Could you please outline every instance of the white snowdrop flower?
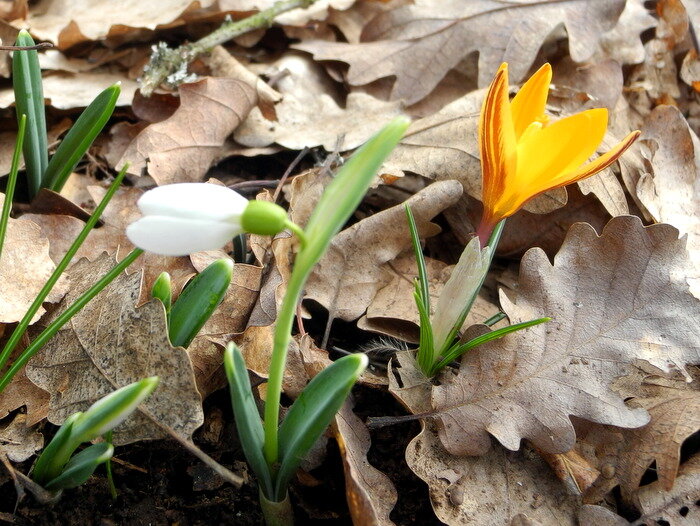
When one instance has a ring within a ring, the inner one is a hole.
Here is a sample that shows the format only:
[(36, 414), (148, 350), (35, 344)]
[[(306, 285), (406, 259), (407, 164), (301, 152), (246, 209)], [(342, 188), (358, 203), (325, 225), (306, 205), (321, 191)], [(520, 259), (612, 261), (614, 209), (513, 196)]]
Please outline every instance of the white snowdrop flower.
[(243, 232), (242, 217), (249, 201), (238, 193), (226, 187), (207, 183), (180, 183), (157, 187), (143, 194), (136, 205), (144, 216), (127, 227), (126, 235), (134, 245), (147, 251), (166, 256), (181, 256), (200, 251), (217, 249), (223, 246), (235, 236)]

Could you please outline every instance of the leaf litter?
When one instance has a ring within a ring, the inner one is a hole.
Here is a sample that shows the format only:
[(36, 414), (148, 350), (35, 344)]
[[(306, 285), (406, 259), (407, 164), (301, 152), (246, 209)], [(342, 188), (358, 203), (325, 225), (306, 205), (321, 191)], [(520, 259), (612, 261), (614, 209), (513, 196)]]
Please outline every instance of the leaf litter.
[[(355, 408), (346, 403), (329, 433), (339, 446), (319, 446), (311, 473), (300, 471), (294, 495), (310, 522), (322, 516), (362, 524), (411, 524), (411, 506), (423, 508), (445, 524), (634, 524), (663, 520), (672, 525), (697, 521), (698, 479), (698, 304), (699, 100), (696, 41), (688, 29), (699, 25), (697, 2), (627, 0), (500, 3), (484, 0), (470, 2), (334, 0), (286, 13), (273, 28), (238, 38), (190, 65), (199, 80), (146, 99), (136, 90), (153, 43), (193, 41), (219, 26), (228, 15), (238, 18), (272, 5), (272, 0), (168, 1), (154, 10), (131, 0), (115, 9), (104, 2), (5, 2), (0, 11), (0, 34), (9, 42), (20, 26), (57, 47), (42, 55), (50, 140), (54, 145), (93, 95), (117, 80), (123, 83), (118, 110), (62, 194), (69, 201), (43, 207), (16, 202), (0, 267), (0, 325), (6, 338), (105, 190), (111, 176), (127, 160), (131, 162), (129, 184), (120, 190), (34, 323), (33, 332), (46, 325), (101, 272), (131, 248), (123, 228), (138, 216), (135, 202), (148, 186), (209, 179), (288, 206), (292, 219), (302, 225), (342, 159), (395, 114), (407, 113), (415, 119), (353, 219), (337, 237), (307, 286), (283, 387), (290, 400), (332, 359), (370, 344), (374, 368), (354, 394)], [(145, 254), (62, 330), (0, 396), (0, 445), (10, 462), (24, 466), (63, 419), (114, 388), (149, 374), (159, 374), (162, 385), (140, 414), (117, 429), (116, 443), (162, 440), (166, 427), (186, 441), (201, 436), (228, 468), (236, 444), (223, 392), (222, 350), (230, 339), (242, 347), (259, 398), (264, 398), (273, 324), (296, 250), (294, 237), (250, 236), (247, 260), (235, 262), (234, 278), (222, 305), (187, 351), (169, 345), (162, 305), (149, 301), (152, 282), (164, 269), (172, 275), (175, 295), (213, 259), (230, 256), (230, 249), (175, 259)], [(568, 190), (557, 189), (535, 200), (508, 222), (490, 279), (464, 329), (468, 335), (489, 330), (478, 324), (502, 309), (511, 323), (549, 315), (554, 320), (472, 350), (431, 384), (417, 372), (410, 350), (418, 329), (411, 283), (417, 272), (401, 203), (411, 203), (428, 256), (431, 295), (438, 295), (479, 219), (481, 190), (477, 123), (485, 86), (504, 59), (516, 84), (546, 60), (553, 64), (554, 78), (547, 111), (557, 119), (590, 108), (607, 107), (611, 121), (601, 151), (637, 127), (642, 138), (616, 165)], [(394, 445), (389, 471), (379, 472), (376, 450), (388, 451), (366, 418), (393, 415), (421, 421), (406, 450)], [(2, 144), (15, 143), (14, 115), (5, 113)], [(186, 505), (176, 499), (163, 506), (187, 524)], [(400, 405), (375, 401), (376, 389), (390, 392)], [(0, 167), (8, 172), (11, 148), (0, 147)], [(150, 475), (117, 468), (133, 484)], [(224, 518), (231, 505), (222, 501), (207, 509)], [(283, 184), (279, 180), (300, 151), (300, 160)], [(11, 90), (1, 89), (0, 106), (11, 106)], [(348, 503), (321, 497), (324, 485)], [(332, 469), (343, 470), (344, 485), (329, 479)], [(163, 480), (188, 478), (174, 466)], [(7, 54), (2, 54), (0, 75), (8, 77)], [(416, 475), (410, 480), (397, 475), (405, 467)]]

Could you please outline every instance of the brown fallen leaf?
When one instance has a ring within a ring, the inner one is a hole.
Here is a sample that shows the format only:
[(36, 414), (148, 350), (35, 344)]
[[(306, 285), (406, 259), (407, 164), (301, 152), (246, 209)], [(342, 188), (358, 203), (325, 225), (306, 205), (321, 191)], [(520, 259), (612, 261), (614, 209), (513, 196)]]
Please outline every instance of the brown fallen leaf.
[(660, 106), (653, 111), (646, 120), (640, 139), (648, 148), (647, 171), (639, 180), (636, 190), (640, 200), (656, 221), (669, 223), (688, 236), (688, 249), (694, 268), (688, 276), (691, 292), (700, 299), (700, 140), (690, 128), (678, 109), (670, 106)]
[(39, 8), (30, 10), (28, 21), (32, 33), (39, 39), (49, 41), (57, 45), (59, 49), (66, 49), (82, 42), (98, 40), (125, 34), (137, 28), (154, 29), (160, 26), (176, 25), (178, 21), (188, 16), (188, 11), (196, 12), (198, 8), (206, 8), (213, 4), (215, 0), (165, 0), (158, 4), (157, 9), (138, 0), (124, 0), (116, 10), (111, 0), (44, 0)]
[(23, 368), (13, 379), (10, 383), (0, 394), (0, 419), (5, 418), (10, 412), (23, 406), (26, 406), (26, 422), (28, 426), (32, 426), (47, 417), (48, 409), (49, 393), (38, 387), (30, 381), (27, 377)]
[(32, 456), (43, 447), (44, 441), (43, 435), (36, 429), (27, 423), (27, 415), (19, 413), (8, 423), (0, 428), (0, 446), (7, 455), (10, 460), (14, 462), (23, 462)]
[(286, 55), (271, 65), (274, 70), (287, 73), (274, 85), (284, 98), (274, 106), (276, 121), (266, 119), (259, 108), (254, 108), (248, 117), (234, 133), (235, 140), (246, 147), (263, 147), (276, 143), (289, 149), (300, 150), (306, 147), (322, 146), (328, 151), (335, 151), (340, 137), (340, 151), (352, 150), (364, 143), (382, 126), (400, 113), (402, 104), (395, 102), (385, 102), (363, 93), (350, 93), (342, 108), (334, 99), (329, 80), (321, 67), (305, 56)]
[(490, 448), (492, 435), (509, 449), (516, 450), (525, 437), (539, 449), (554, 453), (566, 452), (574, 446), (575, 436), (569, 414), (600, 423), (632, 428), (647, 424), (649, 417), (644, 409), (630, 409), (608, 386), (615, 378), (624, 374), (636, 360), (644, 360), (663, 370), (684, 370), (686, 364), (700, 362), (700, 348), (696, 336), (699, 331), (700, 305), (687, 290), (684, 273), (689, 264), (683, 241), (677, 239), (677, 231), (668, 225), (656, 225), (645, 228), (637, 217), (624, 216), (612, 219), (599, 238), (590, 225), (574, 224), (552, 266), (542, 250), (533, 249), (526, 254), (521, 263), (519, 288), (514, 302), (501, 295), (502, 308), (513, 323), (551, 315), (553, 320), (478, 347), (465, 354), (458, 372), (452, 376), (446, 374), (431, 393), (441, 440), (451, 454), (483, 454)]
[[(137, 272), (130, 275), (122, 274), (89, 303), (34, 357), (27, 367), (27, 375), (30, 380), (51, 394), (48, 419), (58, 425), (72, 413), (85, 409), (98, 399), (118, 388), (148, 376), (160, 376), (160, 383), (157, 389), (140, 407), (139, 411), (115, 430), (114, 441), (119, 444), (165, 437), (168, 429), (186, 440), (203, 422), (201, 399), (196, 387), (191, 363), (184, 348), (172, 348), (168, 340), (163, 304), (153, 301), (139, 308), (134, 307), (139, 296), (141, 275)], [(59, 313), (114, 265), (114, 258), (105, 254), (94, 262), (83, 259), (74, 265), (74, 277), (71, 289), (52, 317)]]
[(670, 526), (695, 526), (700, 520), (700, 506), (696, 505), (700, 498), (700, 458), (697, 454), (681, 466), (674, 490), (665, 492), (658, 481), (643, 487), (638, 494), (638, 506), (641, 516), (632, 522), (629, 522), (608, 509), (593, 505), (583, 505), (578, 516), (579, 524), (603, 524), (613, 526), (646, 526), (650, 524), (664, 524)]
[(344, 469), (346, 490), (346, 496), (353, 524), (359, 526), (393, 526), (394, 522), (390, 520), (389, 516), (398, 499), (397, 491), (389, 478), (370, 464), (366, 457), (371, 445), (371, 438), (365, 424), (352, 412), (352, 403), (347, 399), (343, 406), (336, 415), (333, 432), (339, 447)]
[(256, 90), (246, 83), (235, 79), (209, 77), (194, 83), (182, 85), (179, 89), (181, 100), (179, 108), (166, 120), (152, 124), (139, 133), (123, 154), (117, 166), (130, 162), (129, 173), (137, 175), (146, 170), (159, 185), (181, 182), (200, 181), (220, 152), (228, 135), (239, 125), (256, 103)]
[[(403, 205), (398, 205), (364, 219), (335, 236), (327, 253), (314, 268), (305, 289), (305, 299), (313, 299), (329, 311), (329, 324), (336, 318), (348, 321), (360, 318), (378, 291), (391, 280), (391, 274), (382, 266), (412, 246)], [(455, 202), (461, 194), (461, 186), (455, 181), (444, 181), (430, 185), (406, 201), (412, 209), (419, 230), (424, 238), (433, 235), (440, 229), (429, 220)]]
[[(56, 73), (42, 79), (44, 95), (48, 105), (61, 110), (68, 110), (78, 108), (84, 108), (89, 105), (100, 92), (117, 82), (121, 82), (121, 92), (117, 101), (117, 106), (129, 106), (137, 87), (136, 82), (128, 78), (124, 74), (107, 71), (94, 71), (78, 73)], [(0, 108), (8, 108), (14, 104), (14, 90), (10, 87), (0, 90)]]
[[(424, 418), (421, 422), (421, 431), (409, 444), (406, 451), (406, 460), (411, 470), (429, 485), (431, 505), (438, 518), (446, 524), (469, 525), (482, 523), (485, 517), (489, 517), (489, 524), (508, 524), (523, 512), (532, 520), (542, 520), (544, 525), (576, 525), (574, 515), (580, 501), (579, 497), (569, 494), (538, 455), (528, 448), (516, 453), (510, 452), (497, 445), (483, 457), (455, 456), (446, 451), (439, 438), (435, 422)], [(396, 366), (389, 373), (390, 391), (413, 413), (424, 413), (430, 410), (430, 391), (432, 384), (418, 369), (413, 352), (397, 354)]]
[(396, 76), (396, 80), (391, 95), (392, 100), (404, 99), (408, 105), (419, 101), (431, 92), (448, 72), (469, 54), (479, 51), (479, 85), (486, 86), (502, 61), (509, 62), (514, 82), (522, 80), (530, 69), (545, 38), (562, 23), (568, 31), (570, 55), (577, 62), (584, 62), (592, 55), (603, 32), (613, 27), (623, 10), (625, 1), (566, 0), (553, 3), (521, 2), (506, 4), (489, 0), (449, 3), (432, 0), (420, 0), (414, 5), (400, 7), (377, 16), (363, 30), (361, 43), (353, 44), (319, 41), (306, 41), (292, 47), (312, 53), (317, 60), (339, 60), (351, 64), (346, 78), (353, 85), (363, 85), (384, 77)]
[[(0, 323), (11, 323), (20, 321), (56, 267), (49, 255), (49, 240), (42, 235), (41, 229), (35, 222), (24, 220), (22, 221), (10, 218), (8, 224), (0, 264)], [(67, 280), (62, 276), (45, 301), (56, 303), (62, 298), (67, 289)], [(35, 323), (46, 310), (40, 308), (30, 322)], [(4, 194), (0, 194), (0, 207), (4, 201)]]

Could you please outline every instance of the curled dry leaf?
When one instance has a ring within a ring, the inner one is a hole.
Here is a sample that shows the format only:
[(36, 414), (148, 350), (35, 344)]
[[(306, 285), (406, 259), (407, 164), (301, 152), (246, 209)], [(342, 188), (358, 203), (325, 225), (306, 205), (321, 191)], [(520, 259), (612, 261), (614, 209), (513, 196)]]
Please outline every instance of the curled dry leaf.
[[(329, 320), (339, 318), (348, 321), (360, 318), (378, 291), (392, 279), (384, 265), (412, 246), (403, 204), (377, 213), (340, 232), (332, 241), (329, 250), (314, 269), (306, 287), (305, 298), (316, 301), (329, 310)], [(455, 202), (461, 196), (461, 186), (455, 181), (445, 181), (429, 185), (405, 202), (411, 206), (419, 230), (426, 237), (436, 234), (439, 228), (429, 220)]]
[(599, 238), (589, 225), (574, 224), (552, 266), (542, 250), (531, 249), (522, 260), (519, 289), (513, 303), (502, 295), (502, 307), (513, 323), (551, 315), (552, 321), (478, 347), (465, 355), (457, 374), (443, 377), (442, 384), (433, 389), (432, 398), (442, 442), (453, 455), (482, 454), (489, 450), (492, 435), (510, 450), (517, 450), (523, 438), (531, 440), (539, 449), (554, 453), (566, 452), (574, 446), (575, 436), (569, 415), (621, 427), (638, 427), (649, 422), (646, 410), (629, 408), (608, 386), (637, 360), (644, 360), (663, 370), (677, 369), (684, 371), (685, 364), (700, 362), (700, 347), (696, 336), (700, 330), (700, 305), (688, 292), (684, 276), (689, 264), (683, 241), (677, 240), (677, 231), (666, 224), (644, 228), (637, 217), (624, 216), (611, 220)]
[(568, 32), (570, 54), (577, 63), (590, 58), (602, 34), (614, 26), (625, 5), (624, 0), (566, 0), (555, 2), (514, 2), (506, 4), (490, 0), (448, 3), (437, 0), (417, 0), (415, 5), (400, 7), (377, 16), (364, 28), (361, 43), (353, 44), (319, 41), (302, 42), (293, 47), (312, 53), (317, 60), (338, 60), (349, 63), (348, 80), (352, 85), (363, 85), (385, 77), (395, 76), (396, 80), (390, 97), (394, 100), (403, 99), (408, 104), (415, 103), (429, 94), (450, 70), (469, 54), (479, 51), (479, 85), (486, 86), (502, 61), (510, 62), (513, 80), (520, 80), (527, 74), (543, 42), (557, 26), (563, 24)]
[(647, 162), (648, 172), (641, 177), (636, 188), (638, 197), (656, 221), (667, 222), (679, 229), (682, 234), (687, 234), (687, 246), (694, 268), (689, 274), (688, 279), (692, 293), (700, 299), (700, 141), (676, 107), (669, 106), (659, 106), (649, 115), (642, 130), (641, 140), (648, 146), (649, 156)]
[(254, 108), (248, 117), (233, 135), (238, 143), (251, 147), (264, 147), (276, 143), (289, 149), (300, 150), (306, 147), (322, 146), (328, 151), (335, 151), (340, 137), (340, 152), (356, 148), (365, 142), (384, 124), (400, 113), (401, 105), (397, 102), (385, 102), (363, 93), (350, 93), (343, 107), (339, 106), (329, 90), (327, 77), (320, 67), (305, 56), (286, 55), (272, 65), (280, 72), (287, 72), (276, 84), (276, 89), (283, 94), (283, 99), (275, 105), (276, 121), (267, 120), (259, 108)]
[[(74, 412), (84, 410), (98, 399), (120, 387), (149, 376), (160, 376), (160, 383), (156, 390), (125, 423), (115, 429), (114, 443), (121, 444), (142, 440), (162, 438), (170, 431), (187, 440), (202, 423), (203, 417), (200, 395), (197, 390), (191, 364), (185, 349), (171, 347), (168, 339), (164, 308), (159, 302), (153, 301), (139, 308), (134, 307), (139, 295), (141, 277), (139, 271), (130, 275), (122, 274), (72, 318), (27, 366), (27, 375), (30, 380), (51, 394), (48, 419), (57, 425)], [(60, 313), (82, 293), (114, 266), (114, 258), (105, 254), (93, 263), (83, 259), (74, 265), (74, 278), (72, 287), (55, 313)]]
[(0, 446), (7, 455), (10, 460), (16, 462), (23, 462), (32, 456), (43, 447), (44, 441), (44, 437), (37, 430), (27, 423), (27, 415), (19, 413), (6, 425), (0, 427)]
[[(9, 220), (0, 263), (0, 323), (12, 323), (20, 321), (55, 268), (49, 254), (49, 241), (42, 233), (41, 229), (36, 223), (26, 220), (17, 220), (10, 218)], [(67, 280), (62, 277), (47, 298), (48, 302), (54, 303), (60, 300), (67, 290)], [(30, 322), (35, 323), (46, 311), (41, 307)], [(4, 195), (0, 193), (0, 207), (4, 201)]]
[(235, 79), (209, 77), (194, 83), (180, 86), (179, 91), (181, 99), (180, 107), (168, 119), (152, 124), (139, 133), (127, 148), (117, 166), (130, 162), (129, 173), (140, 175), (145, 168), (159, 185), (181, 182), (200, 181), (222, 150), (225, 140), (242, 121), (256, 104), (256, 90), (247, 83)]
[(623, 11), (614, 28), (602, 35), (599, 44), (604, 55), (622, 64), (637, 64), (643, 62), (646, 55), (644, 47), (640, 37), (643, 32), (656, 26), (657, 21), (644, 6), (643, 0), (627, 0)]
[(370, 435), (365, 425), (353, 412), (351, 401), (347, 400), (336, 416), (333, 432), (339, 447), (345, 473), (346, 495), (350, 512), (354, 525), (361, 526), (393, 526), (394, 522), (390, 520), (389, 516), (398, 499), (397, 491), (388, 477), (370, 464), (366, 457), (371, 445)]

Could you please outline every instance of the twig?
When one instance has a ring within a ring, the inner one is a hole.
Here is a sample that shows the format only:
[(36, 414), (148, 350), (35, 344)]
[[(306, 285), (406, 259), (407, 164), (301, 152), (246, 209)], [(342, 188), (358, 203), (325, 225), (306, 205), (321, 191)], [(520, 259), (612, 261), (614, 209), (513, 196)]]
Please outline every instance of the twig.
[(33, 50), (39, 50), (53, 48), (53, 44), (46, 42), (44, 43), (40, 43), (30, 46), (10, 46), (0, 45), (0, 51), (10, 51)]
[(140, 81), (140, 91), (143, 96), (148, 97), (163, 83), (170, 88), (175, 88), (181, 83), (194, 81), (195, 77), (187, 72), (188, 64), (198, 56), (209, 51), (213, 48), (245, 33), (261, 28), (270, 26), (276, 17), (285, 12), (298, 8), (306, 8), (318, 0), (280, 0), (269, 8), (249, 17), (235, 22), (229, 18), (214, 32), (191, 44), (185, 44), (175, 49), (168, 48), (166, 44), (162, 42), (153, 47), (149, 63), (145, 66), (143, 75)]

